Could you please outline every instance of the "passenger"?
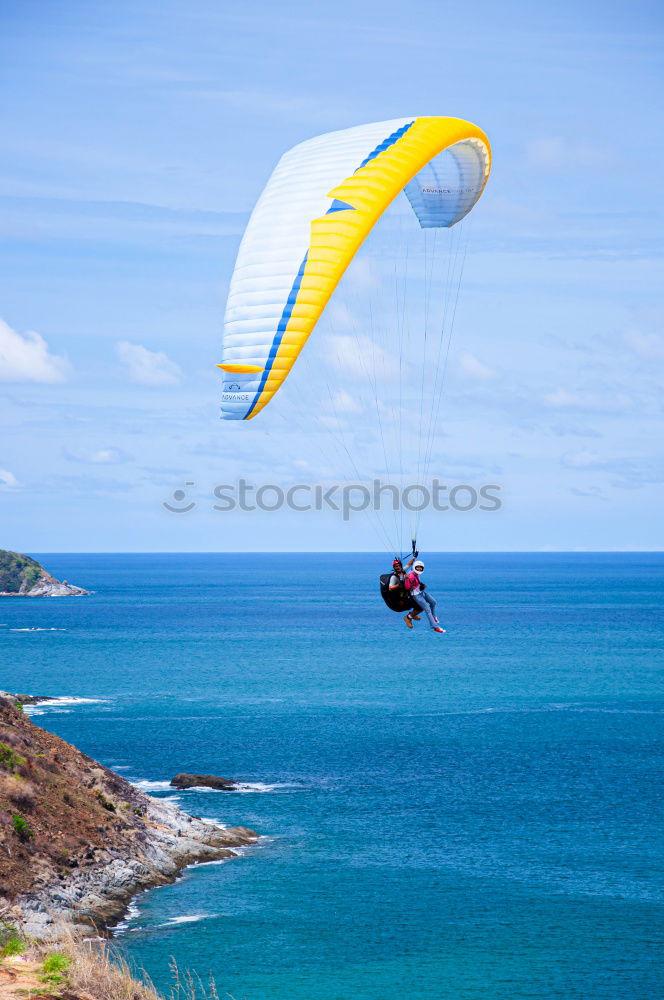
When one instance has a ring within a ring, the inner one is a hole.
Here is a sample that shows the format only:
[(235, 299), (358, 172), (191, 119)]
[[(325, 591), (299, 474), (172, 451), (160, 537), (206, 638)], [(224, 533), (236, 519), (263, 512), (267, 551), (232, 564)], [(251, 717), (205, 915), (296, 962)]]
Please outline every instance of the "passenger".
[[(425, 592), (426, 586), (421, 579), (421, 575), (424, 570), (424, 563), (417, 558), (412, 565), (412, 569), (405, 575), (404, 585), (408, 595), (419, 608), (424, 611), (433, 630), (442, 634), (446, 631), (441, 627), (438, 619), (435, 615), (436, 602), (432, 595)], [(417, 616), (411, 611), (404, 616), (404, 620), (408, 628), (413, 628), (413, 619), (417, 620)]]

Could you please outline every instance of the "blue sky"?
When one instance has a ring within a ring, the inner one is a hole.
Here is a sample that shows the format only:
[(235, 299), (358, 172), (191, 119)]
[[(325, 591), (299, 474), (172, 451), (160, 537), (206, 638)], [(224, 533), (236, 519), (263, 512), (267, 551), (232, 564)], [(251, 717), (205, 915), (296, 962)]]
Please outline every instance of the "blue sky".
[[(256, 2), (25, 2), (4, 4), (0, 14), (3, 156), (0, 165), (0, 509), (3, 546), (26, 551), (124, 551), (274, 549), (375, 549), (379, 545), (361, 515), (345, 524), (334, 514), (214, 512), (211, 488), (245, 475), (256, 482), (291, 483), (319, 478), (318, 443), (305, 421), (282, 417), (234, 427), (218, 420), (219, 380), (213, 365), (219, 358), (224, 301), (235, 255), (250, 209), (280, 154), (293, 144), (326, 130), (413, 114), (449, 114), (478, 122), (493, 141), (494, 167), (486, 193), (473, 214), (440, 431), (439, 465), (450, 482), (500, 483), (504, 507), (497, 513), (453, 512), (430, 517), (423, 545), (433, 550), (662, 549), (662, 372), (664, 365), (662, 282), (662, 12), (656, 3), (492, 3)], [(197, 507), (187, 514), (170, 514), (162, 505), (186, 482)]]

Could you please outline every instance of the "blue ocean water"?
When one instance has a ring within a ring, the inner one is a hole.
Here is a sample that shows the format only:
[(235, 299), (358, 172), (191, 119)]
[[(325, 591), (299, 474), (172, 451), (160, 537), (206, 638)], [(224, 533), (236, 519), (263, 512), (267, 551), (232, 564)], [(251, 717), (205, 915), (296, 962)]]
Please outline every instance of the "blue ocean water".
[(242, 779), (243, 793), (179, 792), (182, 807), (198, 815), (255, 827), (266, 839), (235, 862), (191, 868), (178, 883), (142, 895), (117, 939), (127, 956), (165, 986), (170, 955), (239, 1000), (447, 1000), (541, 998), (648, 1000), (664, 995), (661, 963), (664, 907), (661, 791), (664, 703), (662, 694), (664, 555), (428, 555), (426, 578), (440, 602), (447, 635), (436, 636), (421, 623), (412, 633), (379, 600), (376, 577), (385, 569), (379, 555), (282, 555), (49, 555), (42, 558), (52, 572), (96, 591), (89, 599), (0, 601), (1, 687), (94, 700), (45, 708), (34, 719), (161, 797), (174, 795), (165, 783), (179, 770), (194, 770)]

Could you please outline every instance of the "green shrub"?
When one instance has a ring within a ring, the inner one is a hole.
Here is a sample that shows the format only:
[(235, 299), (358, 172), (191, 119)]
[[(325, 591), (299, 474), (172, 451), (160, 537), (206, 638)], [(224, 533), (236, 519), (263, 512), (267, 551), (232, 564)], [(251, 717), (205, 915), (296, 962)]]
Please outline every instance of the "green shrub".
[(17, 770), (25, 764), (25, 758), (16, 753), (7, 743), (0, 743), (0, 766), (9, 771), (13, 772)]
[(12, 825), (15, 832), (22, 842), (26, 842), (33, 838), (34, 833), (27, 820), (22, 815), (17, 813), (12, 815)]
[(21, 954), (27, 950), (27, 944), (14, 925), (5, 923), (0, 925), (0, 958), (8, 957)]
[(100, 803), (103, 807), (105, 809), (111, 812), (116, 812), (116, 807), (111, 801), (107, 799), (101, 791), (96, 791), (96, 797)]
[(65, 982), (65, 975), (71, 963), (71, 958), (62, 952), (51, 952), (45, 959), (42, 965), (42, 974), (40, 977), (41, 981), (53, 985), (59, 985)]
[(21, 584), (25, 583), (28, 590), (35, 584), (40, 577), (42, 569), (39, 563), (27, 556), (5, 550), (0, 550), (0, 591), (8, 593), (18, 593), (21, 588)]
[(9, 939), (5, 945), (0, 950), (0, 957), (4, 958), (23, 954), (27, 949), (27, 945), (20, 937), (16, 936)]

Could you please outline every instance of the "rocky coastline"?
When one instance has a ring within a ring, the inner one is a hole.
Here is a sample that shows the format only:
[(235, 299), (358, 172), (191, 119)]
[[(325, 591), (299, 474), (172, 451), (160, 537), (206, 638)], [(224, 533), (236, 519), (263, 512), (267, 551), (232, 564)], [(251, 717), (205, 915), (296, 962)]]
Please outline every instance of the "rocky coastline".
[(133, 897), (143, 890), (174, 881), (185, 867), (197, 863), (237, 857), (237, 848), (256, 843), (259, 834), (245, 827), (223, 828), (188, 815), (173, 804), (150, 797), (123, 778), (59, 738), (35, 725), (22, 711), (22, 700), (33, 696), (15, 696), (0, 692), (0, 920), (13, 922), (29, 937), (40, 941), (57, 937), (66, 929), (77, 936), (103, 932), (123, 918)]
[(89, 596), (89, 591), (64, 581), (59, 581), (54, 577), (36, 560), (22, 554), (0, 549), (0, 597), (54, 597)]

